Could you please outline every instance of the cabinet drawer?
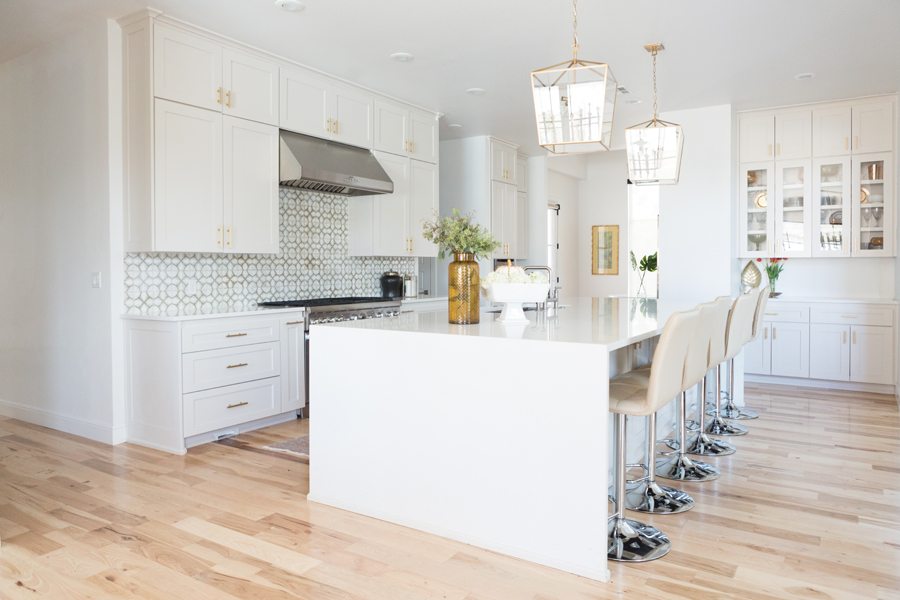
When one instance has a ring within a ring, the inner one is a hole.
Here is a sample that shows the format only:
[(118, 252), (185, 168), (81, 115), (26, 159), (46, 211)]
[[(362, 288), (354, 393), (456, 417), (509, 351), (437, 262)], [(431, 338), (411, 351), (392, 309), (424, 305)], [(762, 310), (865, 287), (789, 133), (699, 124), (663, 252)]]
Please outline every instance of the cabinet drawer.
[(836, 304), (816, 304), (811, 307), (811, 319), (812, 323), (835, 324), (893, 326), (893, 307), (884, 305), (844, 304), (834, 303)]
[(280, 410), (280, 377), (275, 377), (267, 379), (183, 395), (184, 427), (184, 435), (187, 437), (277, 414)]
[(269, 317), (257, 318), (214, 319), (187, 323), (182, 328), (182, 351), (186, 353), (191, 352), (233, 347), (279, 340), (279, 326), (277, 320)]
[(183, 392), (187, 393), (276, 376), (280, 374), (280, 348), (278, 342), (272, 342), (231, 349), (220, 349), (186, 354), (182, 356)]
[(766, 307), (763, 317), (765, 322), (784, 322), (809, 323), (810, 311), (809, 306), (804, 304), (773, 302), (769, 302)]

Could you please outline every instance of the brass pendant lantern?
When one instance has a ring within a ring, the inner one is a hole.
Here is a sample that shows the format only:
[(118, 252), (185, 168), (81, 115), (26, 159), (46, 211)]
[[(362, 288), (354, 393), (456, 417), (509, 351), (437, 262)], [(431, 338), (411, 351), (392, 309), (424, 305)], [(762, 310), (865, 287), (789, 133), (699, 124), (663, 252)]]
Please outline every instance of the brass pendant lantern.
[(683, 144), (683, 133), (680, 125), (659, 119), (658, 113), (656, 69), (657, 54), (665, 48), (661, 42), (643, 46), (652, 55), (653, 118), (650, 120), (627, 128), (625, 132), (625, 140), (629, 178), (632, 183), (637, 185), (676, 184), (679, 178)]
[(531, 72), (533, 97), (539, 144), (552, 153), (583, 153), (609, 150), (617, 91), (617, 84), (607, 63), (582, 60), (578, 58), (579, 45), (577, 31), (577, 0), (573, 0), (573, 39), (571, 60)]

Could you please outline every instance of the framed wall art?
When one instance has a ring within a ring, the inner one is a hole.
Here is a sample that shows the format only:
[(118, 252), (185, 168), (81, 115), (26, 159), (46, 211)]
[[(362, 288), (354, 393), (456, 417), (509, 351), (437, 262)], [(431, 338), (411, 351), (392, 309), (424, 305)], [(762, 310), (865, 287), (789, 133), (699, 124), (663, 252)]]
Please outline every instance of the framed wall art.
[(619, 251), (619, 225), (594, 225), (592, 229), (592, 274), (597, 275), (618, 275)]

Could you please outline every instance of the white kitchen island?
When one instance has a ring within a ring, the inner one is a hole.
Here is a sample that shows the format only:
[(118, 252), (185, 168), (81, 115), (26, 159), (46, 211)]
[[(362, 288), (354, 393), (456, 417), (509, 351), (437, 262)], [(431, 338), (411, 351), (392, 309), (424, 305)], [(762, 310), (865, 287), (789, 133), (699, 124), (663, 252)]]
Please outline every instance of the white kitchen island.
[(686, 304), (671, 305), (652, 299), (581, 299), (552, 317), (530, 312), (528, 325), (509, 326), (496, 322), (493, 314), (483, 313), (480, 325), (449, 325), (446, 311), (402, 314), (398, 317), (312, 326), (311, 333), (310, 500), (389, 521), (602, 581), (609, 580), (606, 556), (608, 468), (609, 456), (608, 383), (611, 372), (628, 368), (635, 355), (649, 356), (654, 341), (668, 315)]

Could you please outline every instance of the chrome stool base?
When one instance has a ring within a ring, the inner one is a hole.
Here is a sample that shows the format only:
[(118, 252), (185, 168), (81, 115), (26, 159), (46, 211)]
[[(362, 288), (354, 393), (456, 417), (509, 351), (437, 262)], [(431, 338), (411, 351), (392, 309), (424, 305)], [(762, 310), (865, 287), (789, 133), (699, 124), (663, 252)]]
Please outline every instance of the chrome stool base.
[(685, 455), (679, 454), (668, 460), (657, 462), (656, 467), (656, 474), (660, 477), (671, 480), (682, 481), (707, 481), (719, 478), (720, 473), (717, 469), (708, 464), (698, 461), (693, 460)]
[(659, 485), (657, 482), (645, 482), (638, 487), (626, 493), (626, 508), (633, 511), (660, 514), (673, 514), (690, 510), (694, 505), (694, 499), (686, 492), (671, 487)]
[(688, 454), (704, 456), (724, 456), (736, 453), (736, 448), (729, 443), (711, 438), (705, 433), (699, 433), (693, 439), (689, 441), (686, 451)]
[(720, 415), (726, 419), (737, 420), (747, 420), (759, 418), (759, 413), (751, 409), (739, 407), (729, 404), (722, 408)]
[(748, 429), (741, 425), (734, 423), (730, 423), (720, 416), (718, 417), (714, 417), (707, 425), (705, 431), (708, 435), (723, 436), (740, 436), (748, 434)]
[(608, 531), (608, 560), (627, 562), (645, 562), (660, 558), (667, 554), (671, 548), (671, 542), (664, 533), (652, 526), (630, 519), (613, 515), (609, 522)]

